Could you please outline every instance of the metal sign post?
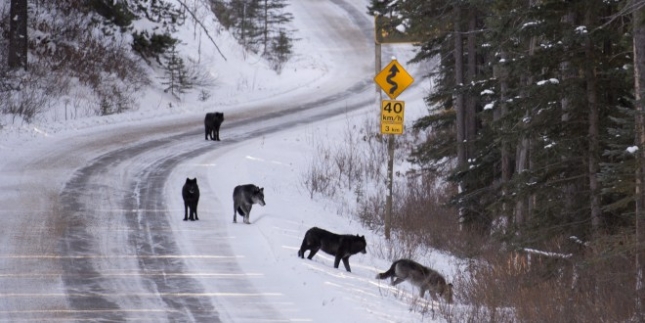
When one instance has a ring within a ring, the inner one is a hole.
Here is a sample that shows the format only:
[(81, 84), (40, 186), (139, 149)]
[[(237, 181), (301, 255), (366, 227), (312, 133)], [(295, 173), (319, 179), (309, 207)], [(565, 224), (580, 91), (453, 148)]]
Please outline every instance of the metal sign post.
[[(374, 81), (392, 100), (381, 100), (381, 134), (388, 135), (388, 165), (386, 206), (384, 224), (385, 239), (390, 240), (392, 216), (393, 182), (394, 151), (395, 141), (394, 135), (398, 135), (403, 134), (404, 124), (404, 112), (405, 102), (393, 100), (415, 81), (400, 64), (393, 58), (391, 62), (375, 76)], [(378, 59), (376, 64), (380, 65), (380, 59)], [(381, 98), (382, 98), (382, 92), (378, 91)]]
[[(381, 44), (408, 43), (418, 43), (422, 41), (424, 35), (418, 34), (402, 32), (397, 28), (401, 21), (392, 17), (387, 17), (376, 15), (374, 23), (375, 41), (375, 46), (376, 76), (374, 79), (378, 86), (393, 100), (410, 85), (415, 81), (394, 58), (390, 64), (381, 71)], [(382, 92), (377, 89), (381, 106), (381, 133), (388, 135), (388, 174), (385, 221), (384, 228), (386, 240), (390, 240), (392, 209), (393, 181), (394, 147), (395, 149), (394, 134), (403, 134), (403, 119), (404, 101), (386, 101), (382, 100)]]

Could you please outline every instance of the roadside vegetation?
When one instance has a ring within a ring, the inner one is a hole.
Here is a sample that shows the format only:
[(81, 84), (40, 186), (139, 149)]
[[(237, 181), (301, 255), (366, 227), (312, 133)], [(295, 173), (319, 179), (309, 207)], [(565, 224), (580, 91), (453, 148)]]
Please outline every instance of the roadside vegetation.
[[(419, 250), (431, 248), (458, 256), (469, 265), (455, 282), (456, 301), (469, 306), (465, 313), (444, 312), (446, 319), (461, 322), (645, 322), (644, 256), (645, 164), (645, 0), (436, 0), (371, 0), (365, 12), (388, 17), (391, 32), (403, 30), (419, 40), (418, 55), (410, 63), (426, 64), (439, 58), (440, 65), (426, 76), (436, 80), (437, 87), (425, 98), (430, 113), (414, 122), (414, 132), (396, 139), (396, 168), (405, 170), (395, 173), (392, 239), (379, 249), (384, 258), (419, 257)], [(175, 27), (190, 22), (200, 24), (191, 7), (178, 0), (179, 6), (169, 5), (169, 1), (115, 0), (6, 0), (0, 2), (0, 58), (8, 64), (0, 63), (0, 115), (24, 122), (103, 116), (136, 109), (138, 94), (152, 82), (151, 74), (160, 77), (165, 91), (180, 100), (187, 91), (198, 91), (205, 100), (214, 82), (200, 72), (200, 65), (181, 56), (176, 50), (177, 40), (171, 35)], [(377, 233), (383, 230), (386, 174), (386, 141), (369, 120), (360, 125), (349, 123), (341, 146), (318, 146), (309, 168), (301, 174), (301, 186), (312, 197), (343, 198), (345, 205), (339, 212), (355, 218)], [(203, 0), (247, 51), (261, 55), (279, 73), (291, 56), (292, 32), (285, 27), (291, 19), (285, 0)], [(46, 115), (55, 109), (64, 105), (64, 115)], [(145, 20), (147, 29), (135, 24)]]
[[(293, 31), (285, 27), (292, 19), (286, 0), (224, 1), (199, 0), (195, 1), (99, 0), (84, 1), (62, 0), (45, 0), (41, 1), (15, 0), (0, 2), (0, 113), (5, 116), (0, 122), (31, 122), (37, 120), (64, 120), (115, 114), (138, 109), (138, 97), (155, 81), (159, 81), (163, 91), (181, 101), (186, 93), (197, 91), (200, 100), (206, 100), (211, 96), (210, 92), (216, 84), (200, 63), (182, 55), (176, 48), (180, 41), (174, 34), (178, 27), (188, 23), (208, 36), (209, 40), (215, 44), (198, 13), (208, 7), (220, 20), (220, 24), (231, 32), (247, 51), (261, 55), (276, 72), (280, 72), (284, 63), (292, 57)], [(10, 20), (10, 12), (21, 19)]]
[[(568, 244), (579, 245), (582, 255), (550, 253), (544, 249), (513, 250), (495, 235), (480, 234), (467, 229), (459, 222), (458, 209), (451, 204), (451, 197), (458, 193), (456, 185), (433, 173), (424, 172), (407, 160), (418, 141), (432, 135), (431, 131), (406, 131), (405, 135), (396, 137), (395, 165), (394, 196), (391, 240), (370, 245), (370, 252), (386, 259), (412, 258), (422, 262), (431, 252), (443, 252), (461, 258), (463, 265), (453, 280), (456, 304), (466, 305), (466, 312), (441, 304), (434, 308), (418, 303), (411, 304), (411, 309), (428, 316), (439, 315), (449, 322), (628, 322), (633, 310), (633, 292), (628, 284), (615, 286), (616, 281), (630, 280), (625, 276), (609, 277), (617, 271), (629, 272), (633, 262), (626, 258), (609, 262), (596, 260), (587, 252), (592, 246), (573, 240), (554, 240), (546, 246), (555, 249)], [(300, 187), (313, 199), (328, 199), (342, 202), (335, 212), (361, 222), (366, 228), (382, 233), (384, 228), (387, 169), (387, 151), (386, 136), (379, 134), (378, 115), (347, 119), (347, 125), (338, 144), (327, 146), (316, 141), (313, 134), (310, 143), (315, 151), (308, 166), (300, 174)], [(627, 241), (603, 241), (603, 248), (614, 248), (613, 252), (620, 252)], [(608, 305), (599, 306), (597, 302)]]

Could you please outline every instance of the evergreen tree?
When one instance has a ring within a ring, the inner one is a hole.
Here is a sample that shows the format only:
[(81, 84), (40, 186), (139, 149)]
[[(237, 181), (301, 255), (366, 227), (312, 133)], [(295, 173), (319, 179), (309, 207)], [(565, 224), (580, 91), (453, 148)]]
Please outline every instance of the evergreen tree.
[(27, 69), (28, 47), (27, 21), (28, 15), (28, 4), (27, 0), (11, 0), (10, 11), (9, 47), (8, 56), (8, 65), (10, 69)]
[(160, 56), (174, 44), (175, 39), (169, 36), (171, 32), (175, 31), (177, 26), (182, 25), (185, 21), (185, 13), (171, 3), (164, 0), (90, 0), (88, 3), (91, 9), (106, 19), (106, 23), (115, 25), (123, 31), (131, 31), (132, 21), (144, 19), (154, 23), (157, 28), (161, 26), (161, 34), (156, 30), (149, 30), (133, 31), (133, 49), (145, 59), (153, 58), (160, 63)]
[[(416, 10), (396, 13), (416, 12), (404, 18), (414, 19), (422, 11), (426, 20), (441, 22), (451, 27), (428, 25), (427, 41), (422, 44), (416, 61), (420, 62), (440, 55), (440, 68), (435, 76), (439, 87), (425, 99), (433, 112), (415, 123), (418, 129), (432, 128), (431, 137), (415, 149), (411, 159), (427, 169), (445, 169), (443, 162), (456, 158), (458, 166), (450, 169), (448, 178), (462, 184), (462, 191), (453, 198), (455, 205), (465, 211), (463, 220), (485, 229), (501, 214), (524, 234), (511, 236), (516, 239), (548, 242), (553, 236), (573, 234), (586, 237), (608, 217), (599, 212), (604, 204), (598, 179), (603, 175), (599, 165), (607, 165), (602, 153), (607, 147), (607, 120), (630, 94), (625, 82), (628, 78), (624, 66), (629, 63), (629, 57), (617, 57), (615, 53), (629, 50), (623, 36), (626, 30), (618, 24), (611, 24), (606, 28), (597, 28), (604, 22), (596, 18), (617, 10), (616, 4), (599, 1), (573, 1), (569, 2), (516, 0), (423, 2), (407, 0), (396, 3), (397, 9), (415, 3)], [(596, 221), (595, 226), (580, 227), (577, 223)], [(373, 11), (383, 2), (373, 2)], [(596, 216), (589, 217), (595, 207)]]
[[(231, 29), (232, 33), (245, 49), (265, 57), (278, 72), (281, 68), (283, 63), (287, 61), (291, 54), (293, 39), (290, 32), (283, 26), (293, 20), (293, 15), (285, 10), (288, 6), (287, 0), (233, 0), (229, 2), (215, 1), (213, 7), (214, 12), (223, 25)], [(271, 52), (275, 50), (279, 52)]]
[(164, 80), (161, 84), (165, 86), (164, 91), (166, 93), (170, 93), (178, 99), (180, 99), (180, 95), (185, 93), (193, 86), (187, 76), (188, 74), (182, 58), (179, 55), (176, 49), (176, 45), (174, 45), (163, 55), (164, 61)]
[(263, 20), (263, 52), (266, 53), (268, 49), (274, 45), (276, 40), (283, 43), (283, 46), (291, 42), (289, 35), (283, 28), (282, 26), (292, 21), (293, 19), (293, 15), (285, 10), (288, 5), (287, 0), (261, 0), (263, 1), (261, 5), (264, 12), (261, 19)]
[(265, 55), (272, 65), (275, 71), (276, 70), (279, 74), (283, 65), (292, 55), (292, 39), (288, 36), (287, 31), (281, 30), (276, 37), (271, 40), (270, 48)]
[(260, 47), (262, 40), (263, 30), (260, 18), (262, 14), (260, 3), (261, 0), (232, 0), (229, 4), (235, 22), (234, 25), (233, 33), (240, 43), (248, 50), (254, 53), (258, 53), (260, 51)]

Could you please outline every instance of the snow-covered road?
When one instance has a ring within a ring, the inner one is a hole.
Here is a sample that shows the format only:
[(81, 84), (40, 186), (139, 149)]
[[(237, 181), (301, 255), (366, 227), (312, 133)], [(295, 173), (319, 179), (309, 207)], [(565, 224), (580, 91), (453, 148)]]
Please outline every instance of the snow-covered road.
[[(183, 184), (170, 181), (171, 176), (206, 178), (207, 174), (180, 174), (183, 165), (204, 156), (224, 154), (229, 148), (266, 135), (363, 107), (373, 102), (372, 61), (373, 54), (369, 39), (371, 23), (351, 0), (327, 1), (293, 1), (291, 5), (310, 30), (302, 30), (324, 52), (334, 52), (330, 57), (347, 62), (328, 62), (329, 71), (309, 88), (290, 89), (268, 100), (241, 103), (239, 111), (233, 108), (228, 109), (222, 131), (222, 142), (204, 142), (201, 115), (186, 115), (176, 119), (165, 118), (65, 132), (30, 143), (1, 158), (0, 169), (0, 201), (2, 217), (0, 267), (0, 320), (9, 322), (26, 321), (92, 321), (209, 322), (226, 321), (293, 320), (284, 316), (285, 310), (278, 291), (258, 291), (250, 281), (265, 274), (244, 272), (238, 265), (239, 256), (230, 245), (232, 239), (224, 223), (230, 222), (230, 214), (215, 214), (204, 211), (199, 222), (186, 223), (180, 220), (183, 215), (167, 203), (175, 197), (171, 190)], [(214, 189), (208, 181), (200, 182), (204, 198), (199, 210), (222, 209), (229, 203), (206, 198)], [(196, 248), (188, 238), (208, 236), (208, 249)], [(218, 284), (207, 284), (203, 280), (217, 280)]]

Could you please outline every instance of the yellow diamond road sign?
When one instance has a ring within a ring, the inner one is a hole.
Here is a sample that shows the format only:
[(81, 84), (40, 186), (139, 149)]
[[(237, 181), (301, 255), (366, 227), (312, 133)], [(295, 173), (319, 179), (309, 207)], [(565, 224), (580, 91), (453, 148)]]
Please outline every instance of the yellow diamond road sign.
[(377, 74), (374, 80), (392, 100), (394, 99), (399, 95), (409, 86), (415, 81), (400, 64), (396, 60), (392, 60), (382, 71)]

